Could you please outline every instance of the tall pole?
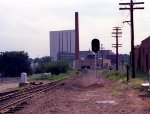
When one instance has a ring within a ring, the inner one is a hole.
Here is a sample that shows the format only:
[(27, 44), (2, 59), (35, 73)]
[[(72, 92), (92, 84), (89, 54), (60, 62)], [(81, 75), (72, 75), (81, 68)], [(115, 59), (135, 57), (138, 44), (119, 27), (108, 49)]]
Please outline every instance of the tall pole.
[(113, 32), (111, 33), (116, 35), (111, 37), (115, 37), (116, 39), (116, 44), (112, 44), (114, 48), (115, 46), (116, 49), (116, 71), (118, 71), (118, 47), (122, 47), (122, 44), (118, 44), (118, 38), (122, 36), (118, 36), (123, 33), (118, 31), (121, 30), (120, 27), (112, 27), (115, 29), (112, 29), (116, 31), (117, 32)]
[(75, 12), (75, 60), (79, 60), (79, 23), (78, 16), (78, 12)]
[(101, 44), (101, 50), (102, 62), (102, 70), (103, 68), (103, 44)]
[(95, 74), (97, 80), (97, 54), (95, 52)]
[[(117, 34), (116, 37), (116, 71), (118, 71), (118, 36)], [(118, 28), (116, 31), (118, 35), (118, 30)]]
[(119, 3), (119, 5), (128, 5), (131, 7), (127, 8), (128, 7), (123, 8), (119, 8), (119, 10), (130, 10), (130, 15), (131, 29), (131, 59), (132, 73), (132, 78), (135, 78), (135, 68), (134, 53), (134, 18), (132, 17), (134, 17), (133, 13), (134, 9), (144, 9), (144, 7), (132, 7), (139, 4), (144, 4), (144, 2), (133, 2), (133, 0), (130, 0), (130, 3)]
[(130, 8), (130, 13), (131, 17), (130, 15), (131, 21), (131, 49), (132, 51), (131, 52), (132, 64), (131, 63), (132, 67), (132, 78), (135, 78), (135, 67), (134, 54), (134, 26), (133, 19), (134, 21), (133, 14), (133, 0), (131, 0), (131, 5), (130, 6), (131, 10)]

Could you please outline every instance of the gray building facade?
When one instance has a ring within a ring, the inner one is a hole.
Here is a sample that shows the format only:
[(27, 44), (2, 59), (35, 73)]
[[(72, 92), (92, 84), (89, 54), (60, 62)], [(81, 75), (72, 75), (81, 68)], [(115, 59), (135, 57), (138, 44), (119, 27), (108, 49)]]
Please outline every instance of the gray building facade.
[(63, 30), (59, 31), (50, 31), (50, 56), (53, 57), (54, 61), (58, 60), (59, 59), (61, 58), (59, 56), (61, 55), (58, 53), (66, 52), (64, 53), (68, 53), (72, 54), (70, 53), (75, 53), (75, 30)]

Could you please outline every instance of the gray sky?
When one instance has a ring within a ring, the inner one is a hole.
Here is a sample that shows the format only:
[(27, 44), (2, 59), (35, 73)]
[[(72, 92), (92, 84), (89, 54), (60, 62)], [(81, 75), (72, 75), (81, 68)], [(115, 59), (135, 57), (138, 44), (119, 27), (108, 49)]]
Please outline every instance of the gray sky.
[[(115, 48), (112, 48), (111, 44), (115, 43), (115, 38), (112, 38), (111, 32), (113, 32), (113, 27), (118, 26), (123, 27), (122, 33), (122, 38), (119, 39), (119, 42), (123, 44), (123, 47), (119, 49), (119, 53), (129, 53), (130, 49), (130, 27), (127, 23), (123, 25), (122, 21), (131, 19), (129, 15), (128, 17), (129, 11), (119, 11), (119, 2), (128, 2), (131, 0), (0, 0), (0, 52), (9, 51), (23, 51), (28, 52), (30, 57), (34, 58), (37, 57), (48, 56), (50, 52), (49, 45), (49, 31), (60, 30), (74, 29), (74, 12), (79, 12), (79, 20), (80, 26), (79, 24), (80, 34), (80, 50), (89, 50), (91, 47), (91, 40), (94, 38), (98, 38), (103, 45), (104, 45), (105, 49), (112, 49), (115, 53)], [(150, 34), (150, 5), (150, 0), (134, 0), (137, 2), (145, 2), (145, 5), (138, 5), (146, 8), (143, 10), (138, 10), (134, 11), (135, 25), (135, 45), (140, 43), (143, 39), (147, 38)]]

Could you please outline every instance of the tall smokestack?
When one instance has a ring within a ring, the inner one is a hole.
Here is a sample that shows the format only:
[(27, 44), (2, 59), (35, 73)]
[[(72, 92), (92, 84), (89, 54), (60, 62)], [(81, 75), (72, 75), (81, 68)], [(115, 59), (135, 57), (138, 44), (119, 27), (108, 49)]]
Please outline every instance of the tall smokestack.
[(75, 12), (75, 60), (79, 60), (79, 25), (78, 16), (78, 12)]

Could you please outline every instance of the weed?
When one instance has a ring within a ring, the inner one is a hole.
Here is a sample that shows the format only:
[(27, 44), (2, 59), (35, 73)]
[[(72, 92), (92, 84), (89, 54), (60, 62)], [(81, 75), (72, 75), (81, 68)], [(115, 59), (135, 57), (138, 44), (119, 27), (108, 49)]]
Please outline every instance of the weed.
[[(114, 92), (115, 94), (119, 94), (119, 91), (123, 90), (127, 88), (131, 88), (140, 90), (141, 91), (147, 91), (147, 89), (146, 89), (140, 85), (143, 83), (144, 83), (148, 82), (148, 78), (147, 74), (146, 74), (142, 72), (136, 72), (136, 78), (134, 79), (130, 78), (129, 82), (128, 83), (126, 79), (126, 75), (123, 71), (119, 71), (117, 72), (113, 70), (109, 71), (107, 70), (105, 70), (103, 71), (107, 78), (111, 79), (111, 80), (115, 81), (115, 84), (113, 85), (114, 87), (113, 86)], [(131, 75), (130, 76), (131, 78)]]
[(76, 71), (74, 70), (70, 70), (72, 71), (68, 71), (67, 73), (61, 73), (57, 75), (52, 75), (48, 73), (47, 75), (47, 73), (39, 74), (33, 76), (29, 76), (29, 78), (27, 79), (32, 80), (60, 80), (71, 76), (76, 74)]

